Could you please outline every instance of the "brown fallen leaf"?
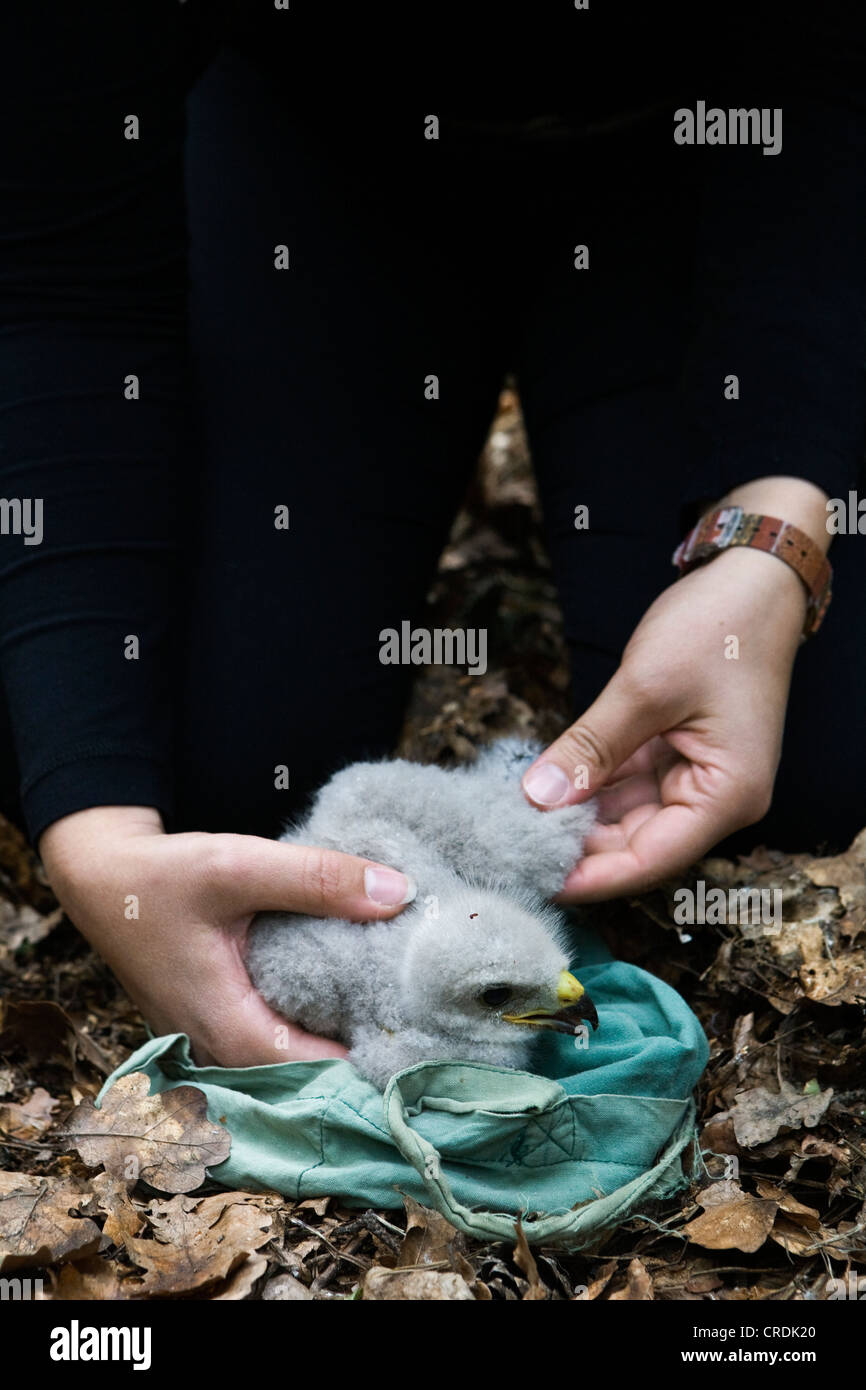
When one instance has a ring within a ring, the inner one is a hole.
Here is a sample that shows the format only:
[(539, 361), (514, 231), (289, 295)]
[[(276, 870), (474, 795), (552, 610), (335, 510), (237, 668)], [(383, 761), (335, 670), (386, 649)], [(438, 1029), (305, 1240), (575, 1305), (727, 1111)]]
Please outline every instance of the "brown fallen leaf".
[(12, 1137), (22, 1140), (32, 1139), (47, 1130), (53, 1122), (53, 1111), (57, 1109), (60, 1102), (54, 1098), (42, 1087), (36, 1087), (27, 1102), (19, 1104), (10, 1102), (0, 1106), (0, 1130)]
[(817, 1210), (803, 1204), (788, 1191), (762, 1178), (756, 1178), (755, 1183), (760, 1197), (776, 1201), (780, 1211), (796, 1223), (810, 1230), (817, 1231), (821, 1226), (820, 1214)]
[(403, 1197), (407, 1217), (406, 1232), (396, 1262), (396, 1268), (427, 1266), (449, 1269), (461, 1275), (470, 1284), (474, 1281), (475, 1271), (465, 1255), (466, 1243), (464, 1236), (440, 1213), (424, 1207), (409, 1195)]
[(120, 1078), (108, 1091), (99, 1110), (88, 1098), (71, 1113), (59, 1132), (68, 1139), (88, 1167), (104, 1166), (111, 1175), (130, 1183), (142, 1180), (158, 1190), (177, 1194), (192, 1191), (204, 1182), (207, 1168), (223, 1162), (231, 1150), (231, 1137), (226, 1129), (207, 1120), (206, 1096), (194, 1086), (184, 1085), (150, 1096), (148, 1075), (136, 1072)]
[(842, 902), (849, 911), (866, 908), (866, 828), (858, 835), (844, 854), (828, 858), (813, 860), (805, 868), (806, 875), (816, 885), (833, 887), (837, 889)]
[(787, 1217), (777, 1214), (773, 1227), (769, 1234), (769, 1238), (779, 1245), (791, 1256), (802, 1255), (811, 1250), (822, 1238), (822, 1232), (809, 1230)]
[(474, 1296), (467, 1283), (460, 1275), (453, 1271), (389, 1269), (374, 1264), (365, 1274), (362, 1297), (366, 1301), (474, 1301)]
[(635, 1258), (630, 1261), (627, 1273), (627, 1284), (625, 1288), (611, 1294), (609, 1301), (654, 1301), (653, 1282), (645, 1266), (639, 1258)]
[(738, 1249), (750, 1254), (761, 1247), (772, 1229), (777, 1209), (776, 1202), (741, 1193), (728, 1200), (707, 1205), (703, 1214), (685, 1225), (681, 1230), (690, 1241), (707, 1249)]
[(134, 1262), (146, 1271), (145, 1278), (136, 1281), (137, 1296), (174, 1296), (203, 1288), (225, 1279), (273, 1237), (273, 1217), (263, 1208), (268, 1202), (245, 1193), (223, 1193), (199, 1199), (178, 1195), (166, 1202), (153, 1202), (148, 1220), (154, 1231), (154, 1238), (126, 1238), (126, 1248)]
[(239, 1301), (249, 1298), (256, 1283), (266, 1271), (268, 1264), (267, 1257), (258, 1253), (250, 1255), (227, 1279), (223, 1287), (212, 1295), (212, 1301)]
[(798, 973), (806, 995), (812, 1000), (830, 1006), (839, 1006), (845, 1004), (860, 1004), (866, 1001), (866, 952), (859, 950), (847, 952), (834, 960), (816, 960), (803, 965)]
[(66, 1180), (16, 1173), (0, 1172), (0, 1272), (46, 1265), (76, 1257), (82, 1258), (96, 1253), (103, 1246), (102, 1234), (91, 1218), (74, 1215), (74, 1209), (86, 1200), (87, 1195)]
[(523, 1297), (523, 1301), (531, 1301), (548, 1300), (549, 1292), (540, 1277), (536, 1263), (529, 1246), (519, 1217), (515, 1223), (516, 1239), (515, 1249), (513, 1257), (515, 1264), (526, 1277), (529, 1286)]
[(696, 1200), (700, 1206), (706, 1209), (739, 1200), (745, 1195), (736, 1179), (721, 1179), (713, 1181), (696, 1194)]
[(586, 1291), (577, 1292), (573, 1301), (594, 1301), (605, 1289), (618, 1268), (618, 1262), (614, 1260), (608, 1260), (602, 1266), (586, 1287)]
[(52, 1271), (53, 1285), (51, 1299), (57, 1301), (114, 1301), (127, 1300), (134, 1297), (131, 1287), (136, 1281), (121, 1277), (121, 1271), (113, 1261), (103, 1258), (93, 1257), (64, 1265), (56, 1272)]
[(93, 1200), (86, 1209), (88, 1215), (105, 1214), (106, 1218), (103, 1228), (103, 1234), (113, 1245), (124, 1246), (129, 1238), (137, 1236), (146, 1224), (143, 1212), (135, 1207), (129, 1197), (126, 1183), (103, 1171), (92, 1178)]
[(297, 1204), (296, 1211), (310, 1210), (320, 1217), (325, 1215), (332, 1200), (331, 1196), (322, 1196), (324, 1197), (306, 1199)]
[(713, 1117), (715, 1122), (728, 1117), (732, 1119), (737, 1143), (747, 1148), (765, 1143), (775, 1138), (781, 1128), (797, 1129), (801, 1127), (814, 1127), (821, 1119), (833, 1096), (833, 1088), (813, 1094), (804, 1095), (788, 1083), (783, 1082), (781, 1092), (772, 1092), (762, 1086), (739, 1093), (730, 1111)]
[(851, 1161), (851, 1152), (838, 1145), (813, 1135), (808, 1135), (803, 1138), (800, 1147), (800, 1152), (807, 1157), (831, 1157), (837, 1161), (849, 1165)]

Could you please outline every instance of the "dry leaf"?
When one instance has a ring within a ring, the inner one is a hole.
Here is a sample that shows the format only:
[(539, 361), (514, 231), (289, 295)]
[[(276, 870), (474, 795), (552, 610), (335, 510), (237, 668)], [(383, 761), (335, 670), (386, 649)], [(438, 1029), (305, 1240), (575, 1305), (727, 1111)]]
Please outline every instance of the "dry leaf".
[(808, 1135), (803, 1138), (800, 1147), (800, 1153), (808, 1157), (831, 1157), (837, 1161), (846, 1164), (850, 1164), (851, 1158), (850, 1152), (836, 1144), (824, 1140), (815, 1135)]
[(515, 1264), (526, 1277), (529, 1287), (523, 1297), (523, 1301), (534, 1301), (545, 1300), (549, 1298), (549, 1292), (540, 1277), (536, 1263), (529, 1246), (519, 1217), (515, 1223), (516, 1237), (516, 1244), (513, 1258)]
[(822, 1233), (806, 1229), (790, 1219), (781, 1215), (777, 1215), (772, 1229), (769, 1234), (772, 1240), (779, 1245), (790, 1255), (802, 1255), (813, 1248), (822, 1237)]
[(272, 1237), (272, 1218), (259, 1200), (245, 1193), (225, 1193), (199, 1199), (178, 1195), (167, 1202), (153, 1202), (149, 1219), (155, 1233), (153, 1239), (127, 1238), (126, 1247), (133, 1261), (147, 1271), (145, 1278), (136, 1282), (137, 1294), (145, 1296), (172, 1296), (198, 1289), (225, 1279)]
[(696, 1196), (697, 1203), (705, 1209), (739, 1200), (745, 1195), (740, 1187), (738, 1181), (732, 1179), (715, 1180), (700, 1191)]
[(439, 1268), (445, 1267), (458, 1274), (471, 1285), (475, 1276), (474, 1269), (465, 1256), (466, 1242), (462, 1234), (440, 1213), (424, 1207), (410, 1196), (404, 1195), (404, 1204), (407, 1216), (406, 1232), (396, 1263), (397, 1268), (415, 1267), (427, 1265)]
[(756, 1178), (756, 1186), (761, 1197), (777, 1201), (779, 1210), (798, 1224), (812, 1230), (820, 1230), (821, 1223), (818, 1211), (801, 1203), (789, 1192), (764, 1179)]
[(249, 1256), (232, 1274), (221, 1291), (213, 1294), (212, 1301), (239, 1301), (249, 1298), (256, 1283), (266, 1271), (268, 1264), (267, 1256), (256, 1253)]
[(93, 1220), (69, 1213), (87, 1197), (68, 1181), (17, 1173), (0, 1172), (0, 1271), (8, 1271), (35, 1266), (42, 1266), (76, 1257), (83, 1257), (96, 1253), (102, 1245), (102, 1235)]
[(847, 910), (855, 910), (866, 906), (866, 829), (863, 829), (844, 854), (828, 858), (814, 860), (805, 867), (806, 876), (816, 885), (838, 888), (840, 898)]
[(775, 1138), (781, 1128), (813, 1127), (821, 1119), (833, 1096), (833, 1088), (813, 1094), (804, 1095), (791, 1085), (783, 1082), (782, 1092), (772, 1092), (762, 1087), (739, 1093), (731, 1110), (723, 1116), (714, 1116), (714, 1121), (731, 1116), (737, 1143), (747, 1148), (767, 1142)]
[(388, 1269), (374, 1264), (366, 1273), (363, 1284), (363, 1299), (369, 1301), (474, 1301), (474, 1296), (465, 1279), (454, 1271)]
[(866, 953), (862, 949), (844, 953), (834, 960), (818, 960), (803, 965), (798, 972), (806, 995), (814, 1001), (830, 1006), (866, 1003)]
[(633, 1258), (629, 1264), (627, 1274), (627, 1284), (624, 1289), (611, 1294), (609, 1301), (650, 1301), (654, 1299), (653, 1286), (652, 1280), (642, 1261), (638, 1258)]
[(88, 1167), (104, 1166), (111, 1175), (128, 1182), (141, 1180), (161, 1191), (184, 1194), (200, 1186), (206, 1178), (206, 1167), (215, 1167), (229, 1156), (232, 1140), (226, 1129), (207, 1120), (205, 1094), (193, 1086), (183, 1085), (153, 1096), (149, 1095), (150, 1082), (145, 1073), (136, 1072), (120, 1078), (108, 1091), (99, 1110), (88, 1098), (71, 1113), (60, 1131), (68, 1139)]
[(618, 1269), (618, 1264), (616, 1260), (608, 1260), (586, 1287), (586, 1292), (577, 1293), (573, 1301), (593, 1301), (602, 1293)]
[[(103, 1171), (94, 1177), (91, 1184), (94, 1191), (96, 1210), (107, 1215), (103, 1228), (103, 1234), (113, 1245), (124, 1246), (129, 1238), (137, 1236), (146, 1223), (143, 1213), (134, 1206), (129, 1197), (126, 1183)], [(89, 1207), (88, 1214), (95, 1214)]]
[(87, 1300), (110, 1301), (128, 1300), (134, 1296), (130, 1286), (137, 1281), (121, 1278), (119, 1268), (113, 1261), (103, 1258), (89, 1258), (62, 1266), (54, 1278), (54, 1285), (51, 1295), (53, 1301), (78, 1301)]
[(682, 1231), (690, 1241), (707, 1249), (738, 1249), (750, 1254), (761, 1247), (772, 1229), (777, 1209), (777, 1202), (741, 1194), (725, 1202), (709, 1205), (702, 1215), (683, 1226)]
[(320, 1217), (325, 1215), (332, 1200), (331, 1196), (322, 1196), (324, 1197), (306, 1199), (297, 1204), (296, 1211), (310, 1210)]
[(53, 1122), (52, 1113), (59, 1105), (59, 1101), (54, 1098), (42, 1087), (37, 1087), (27, 1102), (22, 1104), (10, 1103), (0, 1106), (0, 1129), (11, 1137), (26, 1140), (32, 1139), (47, 1130)]

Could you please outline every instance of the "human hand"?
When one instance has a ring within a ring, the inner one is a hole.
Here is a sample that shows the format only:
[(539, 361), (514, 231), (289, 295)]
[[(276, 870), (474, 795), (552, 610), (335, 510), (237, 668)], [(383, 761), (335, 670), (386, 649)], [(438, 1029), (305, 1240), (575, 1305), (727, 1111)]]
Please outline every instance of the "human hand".
[[(652, 603), (626, 647), (620, 667), (593, 705), (529, 769), (523, 779), (525, 795), (541, 809), (579, 802), (597, 794), (600, 822), (585, 843), (585, 856), (567, 878), (559, 898), (565, 902), (593, 901), (643, 891), (686, 868), (726, 835), (761, 818), (769, 808), (780, 752), (790, 677), (805, 614), (805, 587), (792, 569), (777, 559), (749, 549), (730, 549), (672, 584)], [(726, 499), (791, 520), (819, 539), (819, 490), (799, 480), (760, 480)], [(762, 493), (763, 483), (797, 483), (787, 498)]]
[(156, 1033), (187, 1032), (199, 1065), (245, 1066), (348, 1055), (342, 1044), (310, 1034), (272, 1012), (251, 983), (243, 962), (243, 948), (251, 919), (257, 911), (276, 910), (369, 921), (393, 916), (414, 894), (414, 887), (402, 873), (351, 855), (318, 848), (285, 844), (253, 836), (197, 833), (165, 834), (159, 814), (154, 808), (104, 806), (81, 811), (54, 822), (40, 837), (39, 848), (48, 877), (68, 916), (114, 972)]

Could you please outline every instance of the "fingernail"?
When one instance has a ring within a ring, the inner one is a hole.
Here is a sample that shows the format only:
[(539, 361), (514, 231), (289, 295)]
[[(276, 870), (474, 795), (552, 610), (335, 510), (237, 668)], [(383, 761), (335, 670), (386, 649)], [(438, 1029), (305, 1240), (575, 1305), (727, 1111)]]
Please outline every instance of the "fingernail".
[(533, 801), (543, 805), (554, 805), (561, 801), (569, 791), (570, 784), (567, 775), (555, 762), (544, 762), (530, 769), (523, 780), (524, 789)]
[(365, 893), (375, 904), (382, 906), (394, 906), (403, 905), (413, 901), (417, 894), (417, 886), (412, 879), (398, 871), (382, 868), (367, 866), (364, 872)]

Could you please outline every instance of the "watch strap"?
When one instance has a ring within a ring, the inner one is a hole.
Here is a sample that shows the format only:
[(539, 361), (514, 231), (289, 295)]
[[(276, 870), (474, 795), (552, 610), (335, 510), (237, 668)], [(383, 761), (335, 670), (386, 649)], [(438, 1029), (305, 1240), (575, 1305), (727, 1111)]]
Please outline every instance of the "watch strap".
[(804, 635), (809, 637), (819, 629), (832, 595), (832, 570), (828, 560), (811, 538), (794, 525), (774, 517), (745, 512), (742, 507), (732, 506), (715, 510), (705, 515), (679, 545), (672, 558), (673, 564), (684, 574), (730, 547), (741, 546), (757, 549), (776, 556), (796, 571), (806, 587), (808, 596)]

